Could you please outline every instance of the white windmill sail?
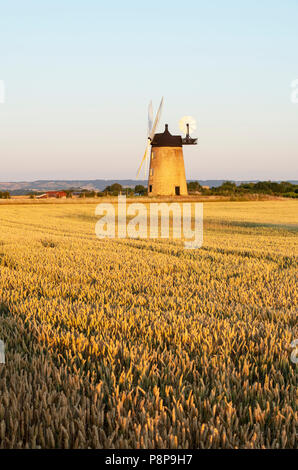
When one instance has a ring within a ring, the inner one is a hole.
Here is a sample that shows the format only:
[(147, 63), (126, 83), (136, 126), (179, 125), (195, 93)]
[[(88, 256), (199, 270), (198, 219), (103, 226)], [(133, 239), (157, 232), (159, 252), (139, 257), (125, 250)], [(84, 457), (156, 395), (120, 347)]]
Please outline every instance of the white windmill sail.
[(159, 108), (157, 112), (155, 120), (150, 133), (149, 136), (151, 140), (153, 140), (156, 129), (160, 120), (163, 104), (163, 102), (164, 98), (162, 97)]
[(153, 112), (152, 101), (150, 101), (148, 109), (148, 135), (149, 137), (153, 124)]
[(147, 160), (147, 155), (150, 150), (150, 139), (148, 138), (146, 149), (143, 157), (139, 168), (137, 173), (137, 177), (138, 177), (144, 162)]
[(162, 98), (153, 124), (153, 117), (152, 102), (149, 103), (148, 112), (148, 137), (146, 149), (139, 168), (137, 173), (137, 177), (138, 177), (142, 167), (145, 162), (145, 179), (146, 177), (147, 166), (148, 159), (150, 156), (151, 149), (151, 145), (150, 145), (153, 138), (160, 119), (163, 105), (163, 96)]

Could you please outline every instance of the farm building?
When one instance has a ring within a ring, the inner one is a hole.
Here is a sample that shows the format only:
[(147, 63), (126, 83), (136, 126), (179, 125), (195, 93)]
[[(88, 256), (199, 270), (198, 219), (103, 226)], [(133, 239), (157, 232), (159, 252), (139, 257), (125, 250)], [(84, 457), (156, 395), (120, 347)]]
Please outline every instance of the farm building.
[(62, 191), (49, 191), (45, 193), (37, 196), (35, 197), (38, 199), (57, 198), (66, 198), (67, 195), (66, 192)]

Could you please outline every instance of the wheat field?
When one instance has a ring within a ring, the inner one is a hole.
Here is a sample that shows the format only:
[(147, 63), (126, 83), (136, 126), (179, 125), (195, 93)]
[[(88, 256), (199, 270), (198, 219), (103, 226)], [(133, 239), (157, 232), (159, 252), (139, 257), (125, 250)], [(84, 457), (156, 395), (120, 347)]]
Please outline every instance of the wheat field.
[(279, 201), (229, 202), (204, 203), (204, 245), (199, 250), (185, 250), (181, 242), (173, 240), (100, 240), (95, 237), (95, 203), (0, 205), (0, 339), (5, 342), (6, 363), (0, 366), (0, 448), (293, 448), (296, 444), (297, 402), (297, 367), (290, 359), (292, 342), (297, 336), (297, 253), (298, 203), (293, 200)]

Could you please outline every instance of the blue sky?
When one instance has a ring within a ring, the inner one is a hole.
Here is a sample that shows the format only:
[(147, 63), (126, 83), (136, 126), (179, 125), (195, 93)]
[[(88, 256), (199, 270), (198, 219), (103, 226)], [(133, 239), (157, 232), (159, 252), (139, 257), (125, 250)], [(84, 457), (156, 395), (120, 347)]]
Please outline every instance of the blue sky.
[(0, 0), (0, 79), (6, 83), (6, 102), (0, 105), (0, 180), (127, 178), (134, 178), (145, 147), (148, 102), (152, 98), (156, 109), (162, 94), (166, 100), (159, 130), (168, 122), (171, 133), (179, 133), (178, 122), (183, 115), (193, 115), (198, 121), (199, 146), (184, 149), (187, 178), (196, 179), (298, 179), (298, 105), (291, 102), (291, 82), (298, 77), (298, 0), (257, 0), (170, 1), (143, 1), (59, 0)]

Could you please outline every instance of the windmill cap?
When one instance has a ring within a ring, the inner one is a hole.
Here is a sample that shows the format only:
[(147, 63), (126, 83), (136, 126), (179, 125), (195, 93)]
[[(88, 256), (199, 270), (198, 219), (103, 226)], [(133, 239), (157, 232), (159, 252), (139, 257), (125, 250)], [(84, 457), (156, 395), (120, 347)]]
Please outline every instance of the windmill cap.
[(177, 135), (175, 136), (171, 134), (170, 133), (168, 129), (168, 124), (165, 124), (165, 129), (164, 133), (161, 133), (155, 134), (151, 144), (154, 147), (182, 147), (182, 140), (181, 136)]

